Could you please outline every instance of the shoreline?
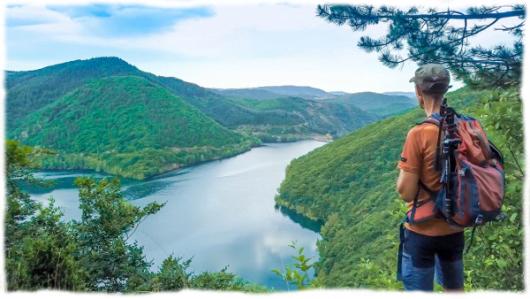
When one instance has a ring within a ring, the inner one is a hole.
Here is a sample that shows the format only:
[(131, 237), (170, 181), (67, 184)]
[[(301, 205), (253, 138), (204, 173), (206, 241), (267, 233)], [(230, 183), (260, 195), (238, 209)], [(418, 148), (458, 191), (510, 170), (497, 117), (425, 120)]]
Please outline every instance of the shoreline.
[(250, 151), (254, 148), (266, 146), (266, 144), (280, 144), (298, 142), (303, 141), (307, 141), (311, 140), (321, 142), (331, 142), (329, 137), (322, 135), (314, 135), (308, 138), (304, 138), (290, 141), (270, 142), (262, 142), (258, 144), (251, 146), (247, 149), (243, 151), (228, 156), (196, 162), (185, 165), (179, 165), (178, 167), (170, 168), (154, 175), (148, 176), (143, 179), (138, 179), (130, 177), (123, 176), (118, 174), (114, 174), (103, 171), (98, 171), (94, 169), (88, 168), (36, 168), (31, 170), (36, 171), (41, 171), (39, 172), (48, 171), (89, 171), (110, 177), (117, 177), (121, 180), (129, 180), (139, 182), (143, 182), (151, 180), (169, 173), (175, 171), (197, 166), (210, 162), (219, 161), (237, 156), (245, 153)]

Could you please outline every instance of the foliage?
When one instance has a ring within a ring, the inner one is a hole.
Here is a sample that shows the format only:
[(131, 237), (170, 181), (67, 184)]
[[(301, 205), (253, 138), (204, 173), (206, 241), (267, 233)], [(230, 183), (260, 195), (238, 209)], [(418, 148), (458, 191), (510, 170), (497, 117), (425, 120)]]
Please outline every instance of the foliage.
[(334, 94), (324, 91), (324, 90), (307, 86), (295, 86), (286, 85), (282, 86), (269, 86), (249, 88), (229, 89), (214, 89), (213, 91), (222, 95), (232, 98), (263, 100), (275, 99), (281, 97), (297, 97), (307, 99), (326, 99), (333, 98)]
[(518, 90), (504, 90), (498, 89), (481, 99), (477, 113), (488, 133), (488, 137), (494, 141), (504, 154), (506, 177), (505, 199), (503, 210), (507, 217), (503, 222), (489, 224), (478, 229), (475, 238), (474, 244), (465, 260), (466, 266), (466, 288), (471, 289), (492, 289), (519, 290), (523, 289), (523, 232), (524, 226), (522, 222), (522, 184), (524, 176), (524, 157), (521, 100)]
[(289, 285), (293, 285), (299, 290), (305, 289), (311, 286), (313, 287), (316, 286), (310, 279), (310, 270), (314, 270), (314, 263), (310, 262), (311, 258), (306, 257), (304, 254), (304, 247), (297, 247), (295, 241), (288, 245), (288, 246), (295, 250), (296, 255), (291, 257), (294, 261), (294, 265), (286, 265), (284, 271), (277, 269), (273, 269), (272, 271)]
[[(381, 116), (370, 111), (362, 110), (355, 100), (365, 97), (351, 94), (349, 99), (338, 98), (333, 100), (320, 101), (295, 97), (283, 97), (263, 100), (247, 99), (232, 99), (237, 103), (259, 113), (268, 115), (268, 117), (261, 117), (250, 123), (240, 124), (235, 128), (239, 131), (258, 136), (263, 140), (268, 140), (272, 137), (276, 137), (284, 142), (286, 138), (295, 139), (306, 139), (314, 135), (324, 135), (328, 134), (334, 137), (342, 136), (367, 124), (378, 120)], [(384, 99), (386, 108), (392, 106), (392, 113), (396, 113), (410, 108), (410, 104), (398, 108), (388, 103), (399, 102), (401, 97), (376, 94), (372, 94), (366, 98), (373, 99)]]
[[(406, 207), (395, 191), (396, 167), (407, 131), (425, 116), (421, 110), (416, 110), (377, 122), (326, 145), (292, 161), (288, 167), (286, 177), (282, 183), (276, 200), (279, 205), (288, 207), (310, 218), (325, 222), (321, 230), (322, 239), (317, 242), (320, 258), (315, 266), (317, 271), (317, 283), (325, 287), (353, 287), (387, 289), (401, 289), (401, 284), (395, 280), (396, 258), (398, 239), (398, 224), (402, 220)], [(502, 223), (491, 223), (480, 229), (470, 253), (465, 257), (467, 289), (479, 289), (521, 290), (523, 286), (522, 266), (521, 173), (516, 161), (522, 164), (521, 105), (518, 90), (474, 90), (463, 88), (447, 95), (449, 104), (459, 112), (480, 118), (489, 138), (505, 153), (512, 147), (514, 155), (505, 155), (507, 182), (504, 210), (508, 215), (508, 220)], [(508, 135), (505, 128), (511, 128)], [(506, 119), (500, 119), (507, 113)]]
[[(37, 160), (44, 169), (91, 169), (130, 178), (143, 179), (170, 170), (210, 160), (232, 156), (248, 150), (264, 141), (268, 142), (289, 141), (327, 136), (335, 137), (344, 135), (384, 116), (411, 108), (405, 97), (374, 94), (351, 94), (345, 100), (320, 101), (296, 97), (278, 96), (274, 98), (263, 100), (225, 96), (193, 84), (175, 78), (163, 77), (144, 72), (116, 57), (102, 57), (68, 62), (33, 71), (7, 73), (7, 111), (8, 137), (56, 154), (40, 156)], [(314, 93), (316, 89), (297, 87), (279, 87), (275, 89), (288, 94), (295, 92)], [(366, 106), (371, 102), (379, 104)]]
[(118, 179), (109, 180), (103, 179), (97, 182), (89, 178), (79, 178), (75, 180), (79, 188), (80, 207), (82, 214), (80, 221), (74, 221), (76, 238), (80, 246), (79, 257), (81, 262), (88, 273), (88, 288), (107, 291), (126, 291), (129, 280), (145, 279), (147, 275), (147, 270), (150, 265), (143, 257), (142, 249), (135, 244), (131, 244), (127, 242), (134, 230), (144, 218), (155, 213), (161, 209), (163, 205), (156, 203), (150, 203), (142, 208), (133, 205), (123, 198), (120, 192), (120, 184)]
[[(463, 79), (468, 86), (478, 86), (489, 87), (493, 86), (506, 87), (520, 84), (523, 48), (522, 37), (525, 14), (525, 6), (521, 4), (516, 5), (471, 7), (464, 11), (450, 9), (438, 11), (432, 8), (421, 11), (416, 7), (412, 7), (407, 10), (403, 10), (389, 6), (382, 6), (377, 9), (369, 5), (319, 5), (317, 9), (317, 15), (329, 21), (338, 25), (348, 24), (353, 31), (363, 31), (369, 26), (388, 22), (388, 31), (384, 37), (376, 38), (369, 36), (362, 36), (358, 43), (359, 47), (369, 52), (374, 51), (380, 53), (379, 60), (386, 66), (395, 67), (409, 60), (421, 63), (444, 63), (455, 73), (458, 78)], [(515, 39), (512, 47), (500, 44), (490, 48), (485, 48), (480, 45), (471, 45), (469, 39), (490, 28), (506, 32)], [(496, 28), (492, 27), (502, 19), (517, 18), (518, 25), (512, 26), (500, 26)]]
[(6, 238), (11, 245), (6, 250), (6, 266), (9, 290), (35, 290), (46, 288), (73, 290), (85, 290), (86, 273), (79, 262), (75, 257), (78, 248), (76, 242), (71, 233), (68, 225), (59, 221), (62, 214), (52, 203), (47, 207), (39, 207), (34, 217), (19, 228), (17, 234), (6, 234)]
[(193, 276), (190, 281), (191, 288), (203, 289), (216, 290), (239, 291), (258, 293), (261, 293), (269, 291), (265, 287), (255, 284), (247, 282), (246, 281), (227, 271), (227, 267), (218, 272), (204, 272), (198, 275)]
[(31, 184), (32, 176), (27, 167), (34, 165), (31, 160), (33, 151), (15, 141), (6, 141), (8, 174), (8, 184), (5, 244), (7, 282), (9, 290), (36, 290), (45, 288), (78, 291), (135, 292), (147, 292), (193, 288), (237, 290), (252, 292), (262, 292), (267, 290), (259, 285), (250, 284), (224, 269), (220, 272), (202, 273), (195, 276), (187, 270), (192, 261), (171, 256), (166, 258), (157, 272), (150, 271), (153, 262), (147, 261), (142, 248), (135, 242), (129, 240), (137, 227), (144, 218), (155, 213), (161, 209), (164, 204), (150, 203), (143, 207), (136, 206), (129, 202), (121, 195), (119, 179), (102, 179), (98, 181), (88, 177), (76, 179), (79, 190), (81, 219), (66, 222), (61, 218), (62, 214), (51, 198), (47, 206), (39, 205), (18, 187), (22, 183)]
[(28, 168), (33, 165), (30, 159), (31, 149), (14, 141), (6, 141), (6, 150), (7, 210), (5, 216), (5, 233), (4, 246), (6, 261), (7, 284), (8, 290), (15, 290), (20, 289), (33, 290), (45, 288), (84, 290), (84, 271), (79, 267), (79, 263), (73, 255), (76, 250), (76, 244), (71, 235), (69, 225), (59, 221), (61, 214), (52, 201), (48, 207), (43, 207), (30, 199), (29, 195), (23, 192), (18, 185), (19, 181), (34, 182), (35, 180)]
[(190, 275), (187, 270), (191, 262), (191, 259), (181, 262), (182, 258), (177, 258), (170, 256), (163, 261), (159, 271), (153, 278), (152, 286), (153, 290), (160, 291), (166, 291), (179, 290), (189, 286)]
[(7, 134), (29, 145), (53, 149), (58, 155), (42, 157), (41, 165), (48, 168), (89, 168), (141, 179), (167, 170), (207, 160), (239, 153), (258, 143), (255, 139), (245, 137), (223, 127), (166, 90), (140, 77), (124, 76), (108, 78), (92, 81), (26, 117), (17, 127)]
[(7, 100), (6, 111), (8, 129), (14, 128), (17, 122), (22, 119), (31, 112), (36, 111), (42, 108), (65, 95), (69, 92), (91, 80), (114, 75), (136, 74), (139, 70), (115, 57), (102, 57), (97, 59), (97, 63), (90, 63), (96, 61), (90, 60), (78, 60), (46, 67), (35, 71), (24, 72), (26, 71), (8, 72), (6, 79)]

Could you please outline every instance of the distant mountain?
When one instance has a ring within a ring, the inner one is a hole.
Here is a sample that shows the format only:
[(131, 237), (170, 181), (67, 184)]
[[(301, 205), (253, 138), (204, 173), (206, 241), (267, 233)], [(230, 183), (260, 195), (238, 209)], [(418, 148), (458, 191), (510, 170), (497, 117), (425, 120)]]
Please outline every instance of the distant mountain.
[(321, 135), (330, 135), (330, 137), (338, 137), (379, 119), (377, 115), (365, 112), (356, 106), (345, 102), (329, 102), (305, 99), (297, 97), (281, 97), (273, 99), (263, 99), (259, 100), (249, 99), (231, 99), (235, 102), (254, 111), (258, 112), (266, 117), (258, 118), (251, 123), (246, 124), (242, 124), (236, 128), (238, 131), (256, 136), (265, 141), (287, 141), (300, 139), (300, 137), (308, 138), (316, 134)]
[[(140, 70), (117, 57), (102, 57), (90, 59), (73, 61), (47, 67), (35, 71), (9, 72), (7, 79), (7, 110), (8, 130), (16, 128), (18, 123), (33, 112), (55, 101), (75, 89), (90, 81), (110, 76), (127, 75), (141, 77), (162, 87), (215, 120), (225, 127), (257, 136), (266, 141), (283, 141), (310, 138), (314, 135), (329, 134), (334, 137), (339, 136), (372, 121), (378, 117), (351, 107), (333, 115), (327, 115), (325, 111), (338, 111), (336, 103), (325, 109), (312, 109), (311, 113), (304, 112), (302, 107), (297, 111), (292, 111), (285, 94), (295, 93), (303, 95), (322, 96), (326, 92), (315, 88), (291, 86), (277, 86), (248, 89), (249, 94), (241, 96), (246, 91), (228, 90), (237, 94), (222, 94), (176, 78), (158, 76)], [(273, 109), (266, 108), (266, 103), (257, 108), (252, 101), (264, 99), (277, 103)], [(282, 107), (278, 103), (288, 104)], [(305, 103), (316, 107), (314, 103)]]
[(307, 99), (325, 99), (334, 97), (334, 95), (330, 94), (323, 90), (316, 88), (305, 86), (296, 86), (287, 85), (283, 86), (270, 86), (250, 88), (234, 89), (212, 89), (216, 92), (222, 95), (233, 97), (241, 98), (256, 99), (260, 100), (265, 99), (273, 99), (281, 96), (306, 98)]
[(388, 116), (408, 110), (416, 106), (417, 104), (415, 100), (401, 95), (388, 95), (370, 92), (361, 92), (359, 93), (354, 93), (341, 95), (329, 101), (338, 102), (345, 102), (354, 105), (367, 112), (384, 117)]
[(388, 95), (392, 95), (405, 96), (414, 99), (416, 99), (416, 95), (415, 92), (401, 92), (397, 91), (395, 92), (383, 92), (383, 94)]
[[(56, 157), (43, 159), (44, 166), (50, 168), (90, 168), (131, 177), (141, 178), (174, 168), (239, 153), (261, 142), (291, 141), (312, 138), (336, 138), (362, 127), (383, 117), (400, 112), (411, 107), (404, 104), (405, 97), (384, 95), (374, 93), (335, 95), (316, 88), (299, 86), (274, 86), (245, 89), (212, 90), (176, 78), (159, 76), (145, 72), (117, 57), (101, 57), (62, 63), (31, 71), (6, 71), (7, 103), (7, 136), (31, 145), (45, 147), (58, 152)], [(155, 105), (164, 105), (167, 109), (157, 109)], [(123, 104), (128, 102), (137, 111)]]
[(327, 92), (316, 88), (300, 86), (270, 86), (268, 87), (263, 87), (236, 89), (213, 89), (214, 92), (224, 96), (239, 99), (250, 100), (272, 100), (283, 97), (294, 97), (312, 100), (323, 100), (336, 103), (343, 102), (346, 104), (352, 104), (363, 110), (372, 114), (384, 117), (404, 111), (416, 106), (415, 93), (399, 92), (378, 93), (370, 92), (349, 93), (340, 91)]
[(223, 96), (233, 98), (242, 99), (265, 100), (278, 98), (282, 95), (258, 88), (245, 88), (241, 89), (212, 89), (212, 91)]
[(332, 96), (325, 91), (320, 89), (306, 86), (294, 86), (287, 85), (283, 86), (277, 86), (259, 87), (258, 89), (267, 91), (281, 95), (288, 96), (300, 97), (304, 98), (321, 99), (329, 98)]
[(341, 96), (349, 94), (347, 92), (339, 91), (332, 91), (330, 92), (329, 93), (335, 96)]

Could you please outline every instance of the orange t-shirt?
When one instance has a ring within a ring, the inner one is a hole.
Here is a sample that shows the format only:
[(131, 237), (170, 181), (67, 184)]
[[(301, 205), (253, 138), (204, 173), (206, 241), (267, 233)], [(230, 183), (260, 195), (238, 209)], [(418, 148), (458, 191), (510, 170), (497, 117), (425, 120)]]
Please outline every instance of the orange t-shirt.
[[(435, 168), (436, 153), (438, 134), (438, 128), (435, 124), (425, 123), (414, 127), (408, 132), (399, 163), (397, 167), (404, 171), (418, 174), (422, 183), (431, 190), (438, 191), (441, 187), (439, 172)], [(405, 223), (406, 228), (422, 235), (435, 236), (441, 236), (463, 231), (463, 228), (452, 226), (447, 223), (444, 219), (435, 218), (418, 224)], [(431, 195), (420, 186), (420, 191), (418, 196), (418, 200), (428, 200)], [(413, 203), (409, 202), (409, 208), (411, 208)]]

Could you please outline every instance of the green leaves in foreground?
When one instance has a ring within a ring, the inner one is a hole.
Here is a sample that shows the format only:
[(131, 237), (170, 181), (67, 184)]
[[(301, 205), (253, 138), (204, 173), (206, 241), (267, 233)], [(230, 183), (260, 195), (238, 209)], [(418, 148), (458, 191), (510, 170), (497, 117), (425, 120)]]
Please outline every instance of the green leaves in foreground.
[(309, 274), (310, 270), (314, 269), (314, 263), (309, 261), (313, 258), (309, 258), (304, 255), (304, 247), (296, 247), (296, 242), (292, 242), (288, 246), (295, 250), (296, 254), (292, 258), (294, 263), (291, 265), (286, 265), (283, 272), (279, 269), (274, 269), (271, 271), (281, 278), (289, 285), (293, 285), (299, 290), (304, 289), (310, 287), (314, 287), (317, 285), (311, 279)]
[(65, 222), (62, 218), (62, 213), (54, 204), (53, 198), (45, 205), (38, 204), (19, 188), (21, 182), (29, 183), (34, 180), (30, 170), (32, 150), (14, 141), (8, 141), (7, 147), (8, 181), (5, 246), (7, 285), (9, 291), (21, 290), (58, 289), (76, 291), (132, 292), (147, 292), (196, 288), (236, 290), (255, 292), (266, 290), (262, 287), (248, 283), (223, 269), (219, 272), (203, 273), (195, 275), (187, 270), (192, 260), (184, 260), (170, 256), (165, 259), (157, 273), (151, 270), (152, 262), (147, 260), (143, 252), (143, 248), (130, 240), (135, 230), (145, 218), (156, 213), (162, 208), (164, 204), (150, 203), (143, 207), (134, 205), (122, 196), (119, 179), (107, 179), (97, 180), (87, 177), (79, 178), (75, 181), (79, 189), (79, 195), (81, 214), (81, 219)]

